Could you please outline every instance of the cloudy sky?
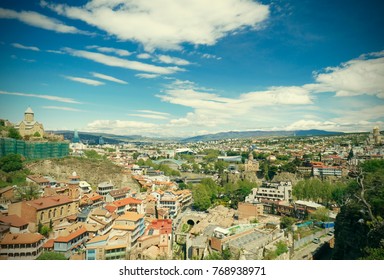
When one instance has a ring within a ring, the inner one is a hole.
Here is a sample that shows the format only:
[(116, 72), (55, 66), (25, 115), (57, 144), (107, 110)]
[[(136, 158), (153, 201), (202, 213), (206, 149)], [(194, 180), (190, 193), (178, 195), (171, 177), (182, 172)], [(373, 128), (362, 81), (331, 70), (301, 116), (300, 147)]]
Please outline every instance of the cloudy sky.
[(5, 0), (0, 2), (0, 117), (16, 123), (22, 120), (24, 111), (31, 105), (36, 120), (44, 124), (45, 129), (57, 130), (63, 129), (131, 135), (162, 136), (189, 136), (233, 130), (281, 130), (320, 129), (332, 131), (370, 131), (376, 124), (384, 129), (384, 0), (275, 0), (271, 1), (231, 0), (85, 0), (62, 1)]

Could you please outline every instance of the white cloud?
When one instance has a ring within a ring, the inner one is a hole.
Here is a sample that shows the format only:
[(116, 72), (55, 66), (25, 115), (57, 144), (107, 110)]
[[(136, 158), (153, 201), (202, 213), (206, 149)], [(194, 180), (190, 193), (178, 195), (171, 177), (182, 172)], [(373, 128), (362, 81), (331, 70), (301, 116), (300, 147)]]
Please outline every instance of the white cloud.
[(27, 46), (17, 43), (12, 43), (11, 45), (16, 48), (35, 51), (40, 51), (40, 49), (34, 46)]
[(140, 117), (144, 118), (157, 119), (168, 119), (169, 115), (170, 115), (169, 113), (161, 112), (150, 110), (135, 110), (139, 113), (131, 114), (127, 114), (130, 116)]
[(161, 115), (145, 114), (127, 114), (130, 116), (145, 118), (154, 119), (169, 119), (166, 117)]
[(136, 110), (137, 112), (146, 113), (158, 115), (168, 116), (171, 114), (164, 112), (162, 112), (150, 110)]
[(158, 55), (157, 57), (159, 61), (160, 61), (167, 64), (173, 64), (182, 66), (183, 65), (188, 65), (191, 63), (188, 61), (180, 58), (174, 57), (173, 57), (166, 55)]
[(86, 51), (70, 49), (71, 48), (63, 48), (63, 50), (74, 56), (79, 57), (85, 58), (108, 66), (117, 67), (139, 71), (148, 72), (158, 74), (172, 74), (179, 71), (184, 71), (184, 69), (175, 66), (173, 67), (163, 67), (136, 61), (128, 60), (112, 56), (109, 56), (104, 54)]
[(135, 74), (135, 76), (139, 78), (152, 79), (159, 77), (159, 75), (157, 74), (153, 74), (139, 73), (140, 74)]
[(19, 12), (12, 10), (0, 8), (0, 18), (11, 19), (15, 19), (32, 26), (61, 33), (73, 33), (88, 34), (88, 33), (80, 30), (75, 27), (64, 24), (57, 20), (58, 19), (51, 18), (33, 11), (23, 11)]
[(71, 98), (62, 97), (49, 95), (32, 94), (26, 93), (14, 92), (0, 91), (0, 94), (9, 95), (19, 96), (28, 97), (38, 98), (45, 99), (53, 101), (68, 103), (81, 104), (81, 103)]
[(116, 78), (111, 76), (106, 75), (99, 73), (92, 72), (91, 74), (95, 77), (97, 78), (106, 80), (111, 81), (117, 83), (124, 84), (128, 84), (127, 82)]
[(64, 54), (64, 52), (63, 51), (55, 50), (47, 50), (47, 52), (51, 53), (60, 54)]
[(261, 23), (269, 17), (269, 7), (250, 0), (210, 0), (208, 5), (207, 0), (182, 0), (176, 1), (172, 0), (142, 1), (127, 0), (127, 1), (94, 0), (80, 7), (52, 3), (46, 5), (59, 14), (74, 19), (79, 19), (108, 33), (115, 36), (119, 39), (140, 42), (148, 52), (157, 49), (180, 49), (182, 43), (189, 43), (195, 45), (213, 45), (220, 39), (234, 32), (247, 28), (256, 29), (261, 27)]
[(69, 107), (53, 106), (43, 106), (42, 108), (48, 109), (59, 110), (68, 111), (81, 112), (85, 112), (82, 110), (78, 109)]
[(102, 47), (94, 45), (92, 46), (88, 46), (85, 48), (90, 49), (96, 49), (101, 52), (107, 53), (111, 53), (116, 54), (120, 56), (128, 56), (132, 54), (132, 53), (126, 50), (122, 49), (113, 48), (109, 47)]
[(137, 58), (142, 59), (148, 59), (152, 57), (150, 54), (146, 53), (140, 53), (142, 54), (139, 54), (138, 53)]
[(155, 127), (156, 127), (156, 124), (141, 122), (122, 120), (96, 120), (89, 123), (88, 122), (86, 129), (90, 131), (110, 131), (111, 133), (134, 134), (138, 132), (134, 130), (143, 131), (149, 131)]
[(319, 92), (326, 92), (324, 91), (336, 92), (336, 96), (353, 96), (366, 94), (369, 95), (375, 95), (380, 98), (384, 98), (384, 51), (361, 55), (358, 59), (354, 59), (342, 64), (337, 67), (329, 67), (325, 68), (323, 73), (314, 73), (314, 77), (317, 83), (311, 85), (313, 90)]
[(104, 83), (99, 81), (85, 78), (69, 76), (64, 76), (66, 79), (71, 80), (77, 82), (83, 83), (88, 85), (97, 86), (104, 85)]

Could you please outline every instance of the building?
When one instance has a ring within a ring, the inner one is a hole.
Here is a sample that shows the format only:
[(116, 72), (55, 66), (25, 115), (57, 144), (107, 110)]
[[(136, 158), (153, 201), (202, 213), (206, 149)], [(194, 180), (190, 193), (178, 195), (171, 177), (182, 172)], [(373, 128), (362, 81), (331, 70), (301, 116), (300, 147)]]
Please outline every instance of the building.
[(115, 223), (113, 227), (112, 226), (113, 231), (122, 231), (129, 232), (130, 234), (129, 247), (131, 248), (135, 246), (139, 237), (143, 235), (145, 230), (144, 219), (144, 214), (140, 214), (133, 212), (126, 212), (126, 213), (118, 217), (115, 221)]
[(379, 127), (375, 126), (377, 127), (374, 127), (372, 132), (369, 135), (367, 141), (366, 141), (368, 145), (379, 145), (383, 143), (383, 138), (381, 134), (380, 133)]
[(247, 172), (255, 172), (259, 171), (259, 165), (258, 161), (254, 160), (253, 153), (252, 151), (249, 155), (248, 159), (244, 166), (244, 171)]
[(145, 212), (145, 208), (144, 204), (142, 200), (131, 197), (115, 201), (108, 205), (112, 205), (116, 207), (116, 214), (121, 215), (128, 211), (133, 212), (139, 213), (140, 214), (144, 214)]
[(110, 191), (114, 189), (114, 186), (111, 181), (109, 182), (105, 182), (99, 183), (96, 192), (97, 190), (97, 193), (104, 197), (106, 197), (106, 196)]
[(263, 214), (264, 208), (262, 203), (247, 203), (239, 202), (238, 205), (238, 217), (240, 220), (242, 219), (257, 218), (258, 216)]
[(44, 236), (38, 233), (7, 233), (4, 237), (0, 242), (0, 259), (17, 260), (31, 260), (35, 259), (39, 257), (43, 250)]
[(34, 120), (34, 113), (30, 107), (28, 107), (24, 114), (24, 120), (19, 123), (19, 124), (15, 125), (15, 127), (19, 132), (22, 137), (29, 136), (31, 136), (41, 138), (44, 136), (44, 129), (42, 124)]
[(343, 169), (339, 166), (326, 166), (321, 162), (311, 162), (313, 176), (321, 176), (319, 177), (334, 176), (341, 177), (343, 173), (342, 170)]
[(263, 200), (261, 199), (266, 199), (276, 201), (286, 201), (288, 202), (292, 200), (292, 184), (289, 180), (285, 182), (263, 182), (262, 187), (252, 189), (252, 193), (246, 197), (245, 202), (253, 203)]
[(105, 198), (106, 202), (111, 202), (119, 200), (126, 198), (131, 194), (131, 190), (129, 187), (125, 187), (125, 188), (116, 189), (112, 190), (108, 193), (107, 194)]
[(86, 260), (100, 260), (129, 259), (130, 255), (131, 249), (128, 244), (130, 243), (129, 240), (130, 234), (124, 231), (117, 231), (112, 234), (97, 236), (93, 238), (86, 243)]
[(16, 215), (8, 215), (6, 216), (0, 215), (0, 225), (8, 225), (9, 227), (9, 232), (14, 233), (24, 233), (28, 232), (28, 222), (24, 219)]
[(57, 222), (61, 222), (69, 216), (77, 214), (78, 202), (71, 199), (67, 196), (63, 195), (55, 195), (57, 196), (44, 197), (33, 200), (28, 201), (24, 201), (13, 203), (9, 205), (8, 210), (9, 215), (18, 215), (19, 217), (23, 217), (26, 221), (35, 225), (35, 230), (37, 230), (37, 225), (40, 224), (49, 226), (51, 224)]
[(57, 252), (62, 253), (68, 258), (74, 253), (80, 249), (82, 249), (83, 246), (88, 239), (88, 235), (86, 227), (82, 226), (77, 229), (73, 231), (66, 235), (58, 237), (54, 240), (54, 251)]
[(156, 259), (161, 258), (168, 259), (172, 259), (172, 219), (159, 219), (157, 220), (153, 220), (148, 226), (143, 236), (138, 239), (137, 253), (137, 259)]

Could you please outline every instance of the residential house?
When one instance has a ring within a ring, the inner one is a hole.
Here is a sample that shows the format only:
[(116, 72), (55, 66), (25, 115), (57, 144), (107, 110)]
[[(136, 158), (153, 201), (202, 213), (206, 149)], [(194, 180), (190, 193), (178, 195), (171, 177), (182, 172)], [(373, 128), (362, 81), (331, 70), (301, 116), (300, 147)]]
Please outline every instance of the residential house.
[(85, 226), (80, 226), (80, 227), (73, 231), (69, 232), (69, 234), (57, 237), (54, 241), (54, 251), (62, 253), (68, 258), (74, 253), (83, 247), (83, 246), (88, 239), (88, 235), (87, 230)]
[(30, 260), (35, 259), (39, 257), (43, 250), (44, 236), (38, 233), (12, 233), (8, 232), (3, 238), (0, 242), (0, 259), (17, 260)]
[(97, 190), (97, 193), (104, 197), (112, 190), (115, 188), (111, 181), (107, 182), (105, 182), (99, 183), (96, 192)]
[(139, 214), (135, 212), (127, 212), (117, 218), (116, 217), (115, 223), (113, 227), (113, 230), (118, 230), (125, 231), (130, 233), (130, 244), (129, 244), (131, 248), (135, 246), (139, 237), (143, 235), (145, 230), (144, 219), (144, 214)]
[(125, 188), (111, 190), (105, 197), (105, 200), (107, 203), (123, 199), (129, 197), (131, 193), (131, 189), (129, 187), (125, 187)]

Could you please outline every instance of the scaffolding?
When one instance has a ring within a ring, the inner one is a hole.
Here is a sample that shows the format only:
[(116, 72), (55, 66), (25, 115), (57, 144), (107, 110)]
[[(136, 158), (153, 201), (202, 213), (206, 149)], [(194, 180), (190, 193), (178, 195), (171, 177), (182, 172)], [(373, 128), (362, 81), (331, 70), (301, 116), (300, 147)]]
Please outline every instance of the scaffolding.
[(0, 156), (4, 156), (10, 154), (19, 154), (23, 156), (27, 159), (34, 159), (57, 158), (61, 158), (69, 155), (69, 142), (36, 142), (20, 140), (16, 140), (11, 138), (0, 138)]

